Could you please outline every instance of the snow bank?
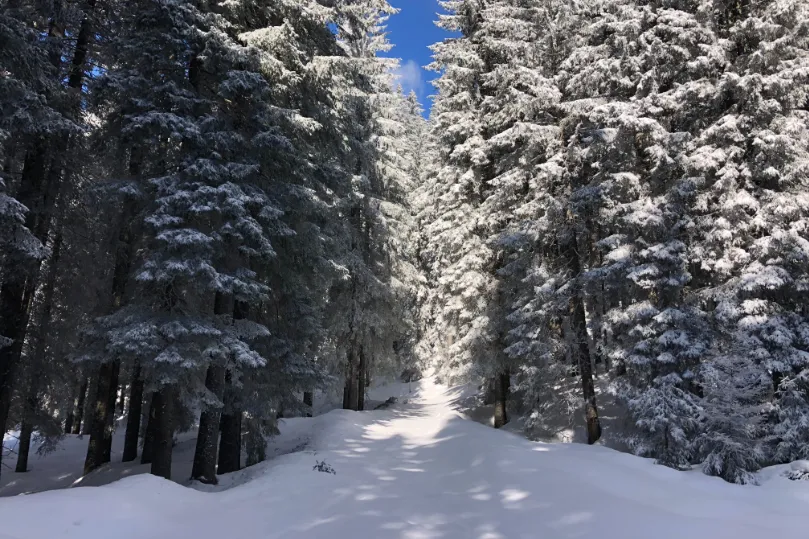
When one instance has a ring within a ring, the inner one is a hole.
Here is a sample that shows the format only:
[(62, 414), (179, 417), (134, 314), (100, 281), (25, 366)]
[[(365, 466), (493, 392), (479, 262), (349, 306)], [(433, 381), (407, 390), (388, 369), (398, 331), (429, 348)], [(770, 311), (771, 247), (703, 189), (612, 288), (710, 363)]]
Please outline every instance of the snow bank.
[[(760, 487), (739, 487), (698, 473), (680, 473), (604, 447), (538, 443), (467, 420), (451, 406), (458, 394), (424, 379), (415, 399), (392, 410), (357, 413), (339, 410), (305, 421), (312, 427), (308, 450), (281, 456), (248, 471), (247, 482), (217, 493), (200, 492), (149, 476), (132, 477), (101, 488), (79, 488), (0, 500), (0, 533), (15, 539), (58, 537), (90, 539), (171, 538), (220, 539), (224, 537), (275, 539), (289, 538), (462, 539), (597, 537), (607, 539), (759, 539), (763, 538), (806, 539), (809, 526), (809, 482), (788, 480), (769, 470), (774, 475)], [(337, 474), (317, 472), (312, 467), (324, 460)]]

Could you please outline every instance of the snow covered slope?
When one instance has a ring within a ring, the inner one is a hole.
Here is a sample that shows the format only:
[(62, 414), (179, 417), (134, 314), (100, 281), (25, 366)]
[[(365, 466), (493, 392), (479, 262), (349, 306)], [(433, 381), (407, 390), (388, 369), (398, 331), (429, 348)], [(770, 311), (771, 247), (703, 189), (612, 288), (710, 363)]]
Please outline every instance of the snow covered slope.
[[(805, 539), (809, 534), (809, 482), (790, 482), (776, 477), (761, 487), (738, 487), (700, 474), (681, 473), (605, 448), (577, 444), (539, 444), (469, 421), (450, 406), (458, 395), (426, 378), (408, 404), (394, 410), (358, 413), (338, 410), (310, 420), (314, 429), (309, 451), (285, 455), (246, 471), (248, 482), (220, 492), (202, 492), (147, 475), (129, 478), (103, 487), (80, 488), (0, 499), (0, 538), (74, 537), (83, 539), (192, 537), (199, 539), (243, 538), (414, 539), (464, 539), (597, 537), (601, 539), (690, 539), (753, 538)], [(337, 474), (315, 471), (312, 466), (324, 460)]]

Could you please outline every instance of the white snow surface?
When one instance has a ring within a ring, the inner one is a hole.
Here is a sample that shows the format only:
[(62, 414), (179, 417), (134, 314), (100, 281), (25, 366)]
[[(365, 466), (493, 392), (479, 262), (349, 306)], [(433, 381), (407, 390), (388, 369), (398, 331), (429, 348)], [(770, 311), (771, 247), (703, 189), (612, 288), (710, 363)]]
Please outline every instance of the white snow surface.
[[(395, 409), (356, 413), (339, 409), (314, 418), (299, 418), (286, 423), (300, 438), (307, 431), (308, 449), (281, 456), (224, 478), (223, 484), (206, 493), (145, 474), (97, 487), (82, 487), (0, 499), (0, 539), (58, 537), (87, 539), (192, 537), (199, 539), (243, 538), (414, 539), (465, 539), (597, 537), (601, 539), (717, 539), (806, 538), (809, 527), (809, 481), (788, 481), (773, 469), (762, 475), (763, 486), (737, 486), (696, 473), (681, 473), (601, 446), (538, 443), (471, 421), (454, 408), (465, 388), (446, 388), (427, 378), (414, 385), (414, 393)], [(316, 461), (326, 461), (337, 474), (313, 471)]]

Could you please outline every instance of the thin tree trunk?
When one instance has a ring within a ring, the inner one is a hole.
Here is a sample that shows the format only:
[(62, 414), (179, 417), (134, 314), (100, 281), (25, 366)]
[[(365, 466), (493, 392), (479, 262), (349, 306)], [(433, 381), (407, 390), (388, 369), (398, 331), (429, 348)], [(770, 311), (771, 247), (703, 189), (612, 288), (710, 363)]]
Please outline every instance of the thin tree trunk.
[(132, 378), (130, 386), (129, 407), (125, 436), (122, 462), (127, 462), (134, 461), (137, 457), (143, 400), (144, 381), (141, 375), (141, 369), (140, 362), (136, 360), (133, 367)]
[(71, 401), (71, 408), (66, 414), (65, 421), (64, 434), (68, 435), (72, 433), (74, 418), (74, 410), (72, 409), (75, 405), (75, 397)]
[(113, 361), (110, 383), (105, 412), (105, 426), (103, 434), (103, 447), (102, 464), (110, 462), (111, 460), (112, 437), (115, 430), (115, 409), (118, 392), (118, 384), (120, 372), (120, 360)]
[(154, 394), (152, 405), (154, 410), (153, 419), (155, 424), (153, 452), (150, 473), (171, 480), (173, 433), (173, 403), (174, 399), (172, 386), (165, 386)]
[[(581, 288), (577, 285), (573, 290), (569, 300), (568, 316), (570, 321), (571, 339), (571, 351), (574, 355), (575, 363), (578, 367), (581, 380), (585, 409), (585, 418), (588, 444), (593, 444), (601, 437), (601, 429), (596, 400), (594, 385), (592, 363), (588, 343), (587, 326)], [(577, 279), (581, 272), (581, 263), (579, 257), (575, 232), (571, 232), (571, 237), (563, 247), (565, 259), (572, 273), (573, 278)]]
[(156, 434), (157, 422), (155, 416), (156, 393), (152, 393), (149, 408), (146, 425), (144, 440), (141, 457), (141, 463), (144, 464), (151, 463), (153, 457)]
[(75, 409), (74, 414), (72, 434), (80, 434), (81, 432), (82, 421), (84, 413), (85, 401), (88, 388), (88, 378), (82, 374), (82, 379), (79, 390), (78, 398), (78, 402)]
[(495, 376), (494, 406), (494, 428), (500, 428), (509, 422), (507, 411), (507, 405), (510, 388), (510, 374), (506, 371)]
[(358, 408), (358, 380), (357, 363), (353, 346), (348, 356), (348, 368), (346, 384), (346, 393), (344, 396), (344, 409), (357, 410)]
[(86, 398), (82, 412), (83, 418), (83, 423), (81, 429), (81, 435), (89, 435), (92, 428), (92, 419), (94, 412), (93, 408), (96, 400), (98, 371), (96, 369), (92, 377), (89, 378), (89, 383)]
[(313, 392), (304, 392), (303, 397), (303, 404), (308, 407), (306, 414), (307, 417), (312, 417), (313, 413)]
[(38, 406), (38, 388), (39, 384), (34, 380), (32, 380), (26, 396), (19, 439), (17, 460), (15, 472), (23, 473), (28, 471), (28, 463), (32, 434), (34, 427), (34, 415)]
[[(212, 484), (217, 484), (216, 473), (218, 439), (221, 417), (221, 407), (217, 406), (208, 408), (201, 413), (200, 422), (194, 457), (191, 479), (197, 480), (203, 483)], [(225, 375), (225, 367), (221, 365), (209, 365), (206, 376), (206, 388), (220, 401), (224, 398)]]
[(365, 395), (366, 375), (367, 369), (366, 358), (363, 347), (360, 347), (359, 356), (359, 360), (357, 382), (357, 410), (361, 411), (364, 410), (365, 402)]

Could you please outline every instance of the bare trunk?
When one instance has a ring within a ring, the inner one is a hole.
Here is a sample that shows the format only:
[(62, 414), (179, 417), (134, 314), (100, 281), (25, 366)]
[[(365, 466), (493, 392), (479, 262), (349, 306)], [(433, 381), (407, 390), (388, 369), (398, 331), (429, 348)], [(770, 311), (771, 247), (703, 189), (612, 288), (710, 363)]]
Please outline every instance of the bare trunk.
[[(571, 334), (571, 348), (581, 379), (585, 410), (585, 418), (588, 444), (593, 444), (601, 437), (601, 429), (596, 402), (593, 376), (592, 361), (589, 350), (587, 328), (582, 291), (578, 285), (573, 290), (569, 300), (568, 312)], [(577, 279), (581, 272), (581, 263), (579, 257), (575, 232), (573, 232), (570, 239), (563, 246), (563, 253), (568, 266), (571, 270), (573, 277)]]
[(364, 411), (365, 401), (366, 374), (367, 372), (366, 356), (362, 347), (360, 347), (357, 381), (357, 410)]
[(112, 365), (112, 369), (104, 419), (105, 427), (103, 433), (103, 445), (102, 464), (107, 463), (111, 461), (111, 457), (112, 437), (115, 430), (115, 408), (118, 392), (118, 386), (120, 370), (120, 361), (114, 361)]
[[(232, 408), (226, 413), (222, 413), (220, 421), (220, 440), (217, 473), (220, 474), (231, 473), (240, 469), (241, 444), (241, 426), (242, 414), (240, 409), (236, 408)], [(232, 391), (229, 385), (226, 391)], [(228, 398), (226, 396), (226, 400), (233, 400)]]
[(94, 412), (93, 406), (94, 407), (96, 399), (98, 370), (96, 369), (93, 375), (89, 380), (89, 385), (87, 394), (82, 412), (83, 416), (83, 424), (81, 428), (81, 435), (89, 435), (92, 428), (92, 419)]
[(509, 422), (507, 411), (507, 405), (510, 387), (510, 377), (508, 371), (495, 375), (494, 386), (494, 428), (500, 428)]
[(38, 406), (38, 384), (36, 380), (33, 380), (28, 389), (28, 394), (25, 400), (23, 415), (19, 439), (17, 463), (15, 471), (19, 473), (23, 473), (28, 471), (28, 463), (32, 434), (34, 427), (35, 413)]
[(73, 417), (74, 417), (73, 422), (72, 434), (81, 434), (81, 426), (84, 414), (85, 402), (86, 396), (88, 389), (88, 378), (82, 374), (82, 380), (79, 389), (78, 400)]
[(157, 427), (157, 422), (155, 416), (155, 406), (156, 393), (152, 393), (150, 400), (149, 411), (146, 424), (144, 440), (141, 457), (141, 463), (144, 464), (151, 463), (153, 457), (155, 440), (156, 436), (155, 432)]
[(133, 368), (129, 400), (129, 413), (127, 419), (122, 462), (127, 462), (134, 461), (137, 457), (137, 453), (139, 438), (143, 400), (144, 382), (141, 373), (141, 368), (140, 363), (136, 361)]
[(152, 402), (153, 409), (154, 433), (153, 451), (150, 474), (171, 480), (173, 438), (173, 403), (174, 399), (172, 386), (165, 386), (155, 393)]
[(91, 424), (90, 431), (90, 439), (84, 466), (84, 476), (101, 466), (104, 462), (106, 446), (105, 433), (107, 429), (108, 407), (110, 403), (110, 394), (115, 368), (114, 362), (105, 362), (100, 366), (97, 376), (96, 383), (95, 402), (89, 420)]
[(20, 473), (28, 472), (28, 460), (33, 429), (33, 424), (29, 419), (24, 419), (22, 423), (19, 437), (19, 441), (17, 449), (18, 453), (15, 472)]
[[(196, 445), (191, 478), (207, 484), (216, 484), (217, 447), (221, 417), (221, 407), (210, 407), (201, 413), (198, 435)], [(206, 376), (206, 388), (221, 401), (224, 397), (225, 375), (225, 368), (220, 365), (209, 365)]]

